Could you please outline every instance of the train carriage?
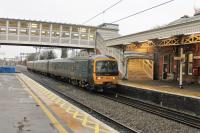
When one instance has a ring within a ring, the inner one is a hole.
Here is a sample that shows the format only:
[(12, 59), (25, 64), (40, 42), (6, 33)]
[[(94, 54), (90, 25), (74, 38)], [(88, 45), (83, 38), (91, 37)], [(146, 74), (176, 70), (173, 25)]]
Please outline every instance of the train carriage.
[(101, 91), (104, 89), (112, 88), (116, 87), (116, 86), (118, 79), (118, 71), (117, 60), (114, 58), (110, 56), (104, 55), (94, 55), (96, 56), (84, 57), (77, 57), (73, 58), (65, 59), (48, 60), (40, 61), (28, 62), (27, 68), (42, 73), (47, 73), (55, 76), (64, 78), (68, 81), (74, 85), (78, 85), (83, 87), (83, 86), (91, 90), (96, 90)]
[(71, 74), (73, 61), (72, 61), (68, 59), (58, 59), (54, 60), (50, 60), (49, 63), (49, 69), (48, 73), (52, 75), (60, 77), (67, 78), (71, 77), (72, 74)]
[(27, 69), (29, 70), (33, 70), (34, 68), (34, 61), (30, 61), (28, 62), (27, 63)]
[(35, 71), (37, 71), (44, 74), (48, 73), (48, 67), (49, 69), (48, 65), (49, 61), (47, 60), (37, 60), (39, 61), (35, 61), (33, 65)]

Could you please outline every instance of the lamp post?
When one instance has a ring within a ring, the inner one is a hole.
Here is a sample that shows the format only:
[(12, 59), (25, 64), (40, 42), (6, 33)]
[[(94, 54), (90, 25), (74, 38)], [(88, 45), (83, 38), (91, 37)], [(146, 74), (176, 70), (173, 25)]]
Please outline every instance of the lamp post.
[(183, 59), (184, 61), (183, 53), (183, 49), (181, 46), (180, 53), (180, 58), (181, 56), (180, 63), (180, 67), (179, 80), (179, 87), (182, 88), (183, 88), (182, 79), (183, 81)]

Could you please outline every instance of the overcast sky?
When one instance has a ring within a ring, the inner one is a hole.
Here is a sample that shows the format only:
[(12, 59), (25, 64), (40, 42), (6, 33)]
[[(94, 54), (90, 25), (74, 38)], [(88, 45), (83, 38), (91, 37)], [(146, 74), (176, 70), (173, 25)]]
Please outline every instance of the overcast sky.
[[(119, 0), (0, 0), (1, 5), (0, 12), (0, 17), (5, 18), (5, 17), (12, 18), (24, 19), (37, 20), (59, 22), (78, 24), (81, 24), (85, 21), (91, 17), (95, 15)], [(127, 19), (120, 22), (118, 22), (120, 30), (119, 34), (124, 35), (146, 30), (159, 26), (164, 25), (181, 17), (185, 15), (193, 16), (194, 12), (194, 7), (195, 3), (200, 3), (199, 0), (175, 0), (175, 1), (163, 6)], [(105, 22), (108, 23), (137, 12), (144, 9), (151, 7), (158, 4), (169, 0), (123, 0), (122, 2), (110, 10), (101, 15), (88, 23), (86, 25), (98, 25)], [(29, 52), (33, 51), (33, 48), (17, 47), (8, 47), (2, 46), (0, 49), (0, 53), (5, 52), (7, 57), (12, 57), (22, 52)], [(0, 55), (0, 59), (5, 56)]]

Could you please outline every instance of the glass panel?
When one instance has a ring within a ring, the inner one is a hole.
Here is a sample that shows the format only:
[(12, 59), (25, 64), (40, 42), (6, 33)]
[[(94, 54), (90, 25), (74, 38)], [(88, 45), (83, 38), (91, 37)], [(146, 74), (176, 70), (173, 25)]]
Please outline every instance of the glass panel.
[(52, 30), (60, 31), (60, 25), (56, 24), (53, 24), (52, 26)]
[(9, 21), (9, 27), (17, 27), (17, 21)]
[(193, 62), (193, 54), (191, 52), (188, 56), (188, 62)]
[(6, 26), (6, 21), (4, 20), (0, 20), (0, 28), (1, 26), (4, 27)]
[(189, 63), (188, 66), (188, 75), (192, 75), (193, 64), (191, 63)]
[(97, 76), (112, 75), (118, 75), (118, 69), (117, 62), (115, 61), (97, 61), (96, 64), (96, 74)]
[(31, 29), (39, 29), (40, 27), (39, 23), (31, 23)]
[(79, 28), (77, 27), (72, 27), (72, 32), (79, 32)]
[(51, 32), (47, 31), (42, 30), (42, 36), (49, 36), (51, 34), (49, 33)]
[(70, 27), (68, 26), (63, 26), (62, 29), (62, 31), (66, 31), (69, 32), (70, 31)]
[(35, 36), (39, 35), (39, 30), (31, 30), (31, 35), (35, 35)]
[(169, 55), (165, 55), (164, 58), (164, 64), (168, 64), (169, 62)]
[(21, 21), (20, 23), (20, 27), (23, 28), (28, 28), (28, 22), (25, 22)]
[(183, 61), (184, 63), (187, 59), (185, 54), (183, 54)]
[(62, 32), (62, 37), (69, 37), (70, 36), (69, 32)]
[(95, 34), (96, 30), (96, 29), (91, 28), (90, 31), (91, 34)]
[(8, 30), (9, 34), (17, 34), (17, 28), (9, 28)]
[(43, 23), (42, 25), (42, 29), (45, 30), (50, 30), (50, 25), (48, 24)]
[(90, 34), (89, 38), (90, 40), (94, 40), (94, 35)]
[(81, 39), (86, 39), (87, 40), (88, 39), (88, 35), (86, 34), (81, 34)]
[(88, 31), (88, 29), (86, 28), (80, 28), (80, 32), (85, 33), (89, 32)]
[(56, 31), (53, 31), (52, 34), (53, 37), (59, 37), (60, 36), (60, 32)]
[(0, 29), (0, 33), (6, 33), (6, 28), (5, 27), (1, 27)]
[(20, 34), (23, 35), (28, 35), (28, 29), (20, 29)]
[(79, 39), (79, 34), (77, 33), (72, 33), (72, 39)]
[(182, 64), (183, 75), (185, 75), (185, 71), (186, 71), (185, 67), (185, 63)]

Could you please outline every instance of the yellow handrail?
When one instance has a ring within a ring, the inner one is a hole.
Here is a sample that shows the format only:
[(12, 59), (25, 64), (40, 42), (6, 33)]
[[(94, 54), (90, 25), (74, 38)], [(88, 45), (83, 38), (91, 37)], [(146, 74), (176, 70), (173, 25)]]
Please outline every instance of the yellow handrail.
[(147, 60), (143, 60), (142, 63), (143, 68), (147, 75), (152, 79), (153, 79), (153, 61)]

